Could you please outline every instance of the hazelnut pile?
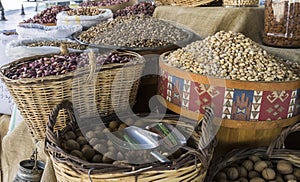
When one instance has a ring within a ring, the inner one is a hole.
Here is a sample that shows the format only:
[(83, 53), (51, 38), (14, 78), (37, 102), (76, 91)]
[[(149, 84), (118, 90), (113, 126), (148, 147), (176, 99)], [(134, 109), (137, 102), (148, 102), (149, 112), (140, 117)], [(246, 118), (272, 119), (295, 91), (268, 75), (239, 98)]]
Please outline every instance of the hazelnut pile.
[(79, 4), (79, 6), (83, 6), (81, 7), (88, 6), (105, 6), (116, 5), (120, 4), (131, 1), (129, 0), (103, 0), (101, 1), (86, 1)]
[(71, 16), (75, 16), (75, 15), (79, 16), (83, 15), (84, 16), (94, 16), (99, 15), (105, 13), (105, 10), (100, 10), (99, 8), (95, 7), (79, 7), (81, 8), (74, 9), (67, 11), (67, 15)]
[(274, 161), (265, 160), (257, 155), (252, 155), (245, 159), (233, 164), (218, 172), (213, 181), (214, 182), (231, 182), (235, 181), (244, 182), (268, 182), (266, 181), (273, 182), (296, 182), (300, 180), (300, 168), (295, 166), (290, 162), (286, 160), (282, 160)]
[(36, 42), (24, 44), (27, 46), (32, 47), (52, 46), (55, 47), (60, 47), (61, 44), (63, 44), (67, 46), (67, 48), (70, 48), (80, 50), (84, 50), (88, 47), (85, 45), (74, 42), (66, 41), (38, 41)]

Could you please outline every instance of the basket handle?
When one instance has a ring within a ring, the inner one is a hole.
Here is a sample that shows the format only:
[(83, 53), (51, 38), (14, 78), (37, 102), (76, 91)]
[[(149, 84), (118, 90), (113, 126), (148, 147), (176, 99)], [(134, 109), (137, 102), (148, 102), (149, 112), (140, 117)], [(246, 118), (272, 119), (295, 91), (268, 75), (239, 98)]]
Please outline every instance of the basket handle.
[(59, 104), (54, 107), (49, 116), (49, 120), (47, 124), (47, 130), (51, 130), (49, 131), (54, 132), (54, 127), (56, 123), (58, 115), (60, 110), (65, 109), (66, 109), (70, 118), (70, 121), (71, 123), (76, 122), (76, 121), (72, 104), (70, 101), (66, 100), (64, 100)]
[[(213, 125), (214, 111), (212, 107), (208, 106), (206, 106), (204, 116), (199, 120), (197, 125), (195, 129), (195, 131), (197, 131), (201, 130), (201, 136), (199, 140), (198, 147), (202, 155), (202, 156), (200, 159), (201, 162), (205, 168), (208, 168), (209, 166), (209, 162), (211, 159), (214, 149), (214, 148), (216, 145), (216, 141), (215, 136), (211, 135), (213, 134)], [(202, 123), (201, 128), (200, 130), (200, 122)]]
[(284, 143), (288, 135), (295, 132), (300, 131), (300, 123), (296, 123), (298, 124), (295, 124), (286, 128), (283, 130), (282, 131), (280, 135), (270, 144), (267, 150), (267, 155), (270, 156), (272, 155), (274, 149), (277, 148), (275, 149), (285, 148)]

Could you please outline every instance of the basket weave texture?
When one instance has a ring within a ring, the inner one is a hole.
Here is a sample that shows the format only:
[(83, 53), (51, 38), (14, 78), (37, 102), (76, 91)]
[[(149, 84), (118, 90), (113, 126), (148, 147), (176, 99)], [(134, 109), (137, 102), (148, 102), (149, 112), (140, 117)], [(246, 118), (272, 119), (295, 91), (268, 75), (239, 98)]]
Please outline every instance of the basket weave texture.
[[(67, 99), (72, 100), (78, 111), (79, 115), (100, 113), (101, 114), (109, 114), (119, 109), (121, 110), (134, 105), (139, 85), (139, 79), (142, 73), (145, 62), (144, 57), (132, 52), (119, 52), (119, 55), (126, 56), (132, 56), (137, 57), (138, 63), (128, 63), (124, 64), (118, 63), (104, 65), (100, 68), (98, 68), (92, 72), (89, 67), (79, 69), (63, 75), (50, 76), (39, 78), (13, 80), (6, 77), (6, 73), (11, 66), (17, 66), (37, 58), (41, 58), (41, 56), (37, 56), (20, 59), (1, 67), (0, 74), (1, 80), (4, 82), (18, 107), (30, 132), (34, 139), (41, 140), (45, 138), (46, 125), (48, 120), (49, 115), (53, 107), (58, 104)], [(61, 129), (65, 127), (67, 118), (66, 112), (61, 112), (58, 117), (58, 121), (55, 127), (55, 130)], [(54, 55), (45, 55), (42, 57), (50, 57)], [(93, 79), (88, 80), (88, 76)]]
[(284, 149), (284, 143), (287, 136), (292, 133), (300, 131), (300, 123), (291, 126), (283, 130), (279, 136), (267, 147), (253, 148), (252, 149), (246, 148), (237, 149), (233, 150), (218, 160), (214, 161), (212, 164), (207, 177), (205, 181), (207, 182), (211, 182), (218, 173), (220, 171), (230, 165), (236, 162), (238, 162), (242, 160), (247, 158), (252, 155), (256, 155), (264, 159), (267, 159), (273, 162), (280, 160), (285, 160), (291, 162), (294, 166), (299, 167), (300, 167), (300, 151), (296, 150), (288, 149)]
[[(67, 132), (71, 130), (74, 131), (78, 126), (75, 119), (71, 102), (65, 101), (55, 107), (51, 113), (49, 119), (47, 126), (46, 139), (46, 149), (48, 152), (53, 163), (55, 174), (59, 182), (88, 181), (197, 181), (202, 182), (205, 178), (206, 174), (212, 155), (216, 143), (214, 139), (210, 142), (208, 125), (214, 114), (203, 117), (202, 122), (201, 132), (196, 130), (189, 124), (185, 121), (196, 122), (187, 119), (183, 122), (178, 120), (179, 116), (175, 115), (166, 115), (163, 120), (158, 121), (170, 124), (176, 124), (186, 128), (193, 133), (190, 139), (195, 147), (187, 147), (186, 152), (181, 155), (178, 159), (172, 159), (171, 162), (165, 163), (161, 163), (157, 162), (145, 164), (132, 165), (128, 164), (117, 164), (95, 163), (91, 163), (84, 161), (65, 152), (61, 148), (60, 144), (62, 136)], [(71, 120), (69, 124), (62, 130), (58, 132), (53, 131), (56, 122), (56, 118), (59, 112), (63, 108), (68, 110)], [(159, 122), (155, 121), (156, 115), (148, 121), (150, 122)], [(93, 122), (91, 118), (89, 122), (90, 127)], [(108, 121), (110, 121), (113, 117), (109, 117)], [(162, 116), (157, 116), (159, 118)]]

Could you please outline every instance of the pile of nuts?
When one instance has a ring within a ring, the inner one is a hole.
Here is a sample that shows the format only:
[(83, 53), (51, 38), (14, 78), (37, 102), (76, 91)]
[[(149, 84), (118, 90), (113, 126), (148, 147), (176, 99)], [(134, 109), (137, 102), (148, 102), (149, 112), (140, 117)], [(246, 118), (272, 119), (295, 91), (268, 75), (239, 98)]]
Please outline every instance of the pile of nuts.
[(255, 81), (284, 81), (297, 80), (300, 78), (300, 74), (299, 70), (300, 66), (298, 62), (289, 62), (276, 58), (269, 54), (256, 43), (250, 39), (239, 33), (221, 31), (213, 35), (208, 37), (203, 40), (194, 42), (186, 46), (171, 53), (164, 58), (165, 62), (170, 65), (180, 69), (202, 75), (234, 80)]
[(237, 163), (232, 164), (219, 172), (214, 178), (214, 182), (228, 182), (232, 181), (249, 182), (263, 182), (267, 181), (282, 182), (296, 182), (300, 180), (300, 168), (295, 166), (290, 162), (286, 160), (282, 160), (274, 161), (264, 160), (256, 155), (252, 155), (244, 160)]
[(300, 26), (300, 2), (295, 1), (267, 1), (265, 9), (265, 22), (263, 42), (266, 44), (275, 46), (294, 47), (300, 47), (300, 30), (299, 32)]
[(181, 29), (169, 23), (152, 17), (140, 15), (130, 15), (128, 16), (120, 16), (115, 19), (114, 20), (99, 24), (96, 25), (83, 32), (79, 35), (79, 39), (84, 42), (92, 44), (111, 46), (128, 47), (140, 48), (143, 47), (158, 47), (176, 44), (176, 42), (187, 39), (189, 35)]
[[(135, 121), (131, 118), (127, 118), (125, 123), (115, 120), (111, 121), (105, 125), (98, 125), (93, 127), (89, 130), (86, 128), (82, 130), (88, 130), (85, 132), (81, 132), (78, 128), (75, 132), (69, 131), (63, 136), (61, 145), (63, 150), (68, 153), (79, 158), (89, 162), (98, 163), (107, 163), (111, 164), (126, 163), (130, 163), (130, 161), (134, 161), (139, 160), (145, 162), (149, 159), (145, 152), (133, 151), (125, 151), (119, 148), (110, 140), (106, 134), (112, 132), (123, 130), (125, 128), (129, 126), (124, 123), (137, 126), (141, 126), (145, 124), (143, 121), (139, 120)], [(181, 148), (168, 158), (178, 158), (181, 154)]]
[(29, 20), (24, 20), (23, 23), (36, 23), (43, 24), (52, 23), (56, 23), (57, 20), (56, 17), (57, 14), (62, 11), (67, 11), (71, 9), (67, 6), (50, 6), (52, 7), (47, 8), (41, 12), (37, 14), (32, 18), (27, 19)]
[(121, 4), (127, 2), (131, 1), (129, 0), (103, 0), (101, 1), (86, 1), (79, 4), (79, 6), (85, 7), (90, 6), (108, 6)]
[(81, 8), (74, 9), (67, 11), (67, 15), (72, 16), (76, 16), (74, 15), (81, 16), (81, 15), (88, 16), (94, 16), (105, 13), (105, 10), (97, 8), (98, 7), (79, 7)]
[[(73, 71), (77, 68), (86, 67), (89, 63), (89, 58), (88, 53), (84, 53), (78, 54), (72, 53), (68, 55), (55, 55), (51, 57), (45, 57), (37, 59), (27, 61), (22, 64), (15, 66), (13, 65), (5, 70), (5, 76), (9, 78), (14, 80), (26, 78), (37, 78), (49, 76), (54, 75), (62, 75)], [(131, 62), (137, 60), (132, 56), (120, 56), (118, 53), (112, 52), (111, 53), (98, 55), (96, 57), (96, 65), (99, 66), (104, 64), (121, 63)]]
[(142, 14), (152, 16), (156, 7), (153, 3), (147, 2), (141, 2), (135, 5), (126, 7), (123, 9), (117, 10), (114, 14), (114, 18), (118, 16), (124, 16), (131, 15)]
[(74, 42), (66, 41), (36, 41), (38, 42), (29, 43), (25, 44), (25, 46), (34, 47), (51, 46), (56, 47), (60, 47), (61, 44), (63, 44), (67, 46), (67, 48), (70, 48), (80, 50), (84, 50), (88, 47), (85, 45)]
[(242, 7), (247, 6), (247, 7), (251, 6), (256, 7), (254, 6), (259, 6), (259, 0), (224, 0), (223, 3), (224, 6), (231, 6)]

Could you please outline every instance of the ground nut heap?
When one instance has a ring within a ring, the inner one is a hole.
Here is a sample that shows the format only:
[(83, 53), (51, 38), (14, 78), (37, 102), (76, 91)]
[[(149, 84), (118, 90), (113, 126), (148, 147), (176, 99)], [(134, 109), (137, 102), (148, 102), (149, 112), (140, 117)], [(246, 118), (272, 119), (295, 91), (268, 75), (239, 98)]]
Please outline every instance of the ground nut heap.
[(293, 62), (286, 62), (276, 58), (269, 54), (256, 43), (250, 39), (239, 33), (220, 31), (214, 35), (210, 36), (203, 40), (194, 42), (181, 49), (179, 49), (168, 55), (165, 60), (170, 65), (191, 72), (208, 76), (237, 80), (258, 81), (283, 81), (296, 80), (300, 78), (299, 67), (300, 69), (299, 63)]
[(120, 16), (115, 19), (114, 20), (99, 24), (94, 26), (80, 34), (79, 39), (84, 42), (94, 44), (111, 46), (130, 47), (140, 48), (143, 47), (156, 47), (165, 46), (173, 44), (177, 42), (188, 38), (188, 34), (181, 29), (169, 23), (152, 17), (140, 15), (141, 16), (135, 16), (132, 15), (128, 16)]

